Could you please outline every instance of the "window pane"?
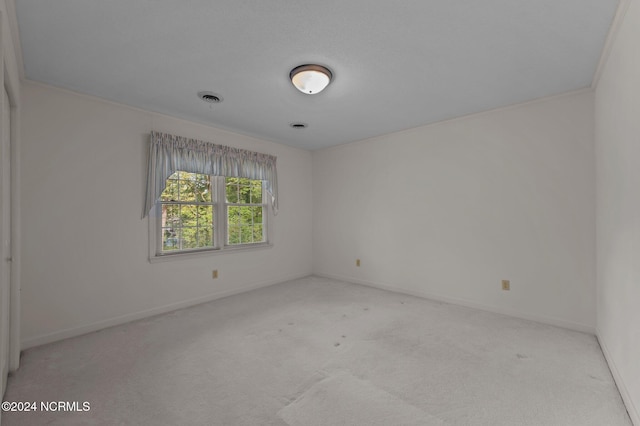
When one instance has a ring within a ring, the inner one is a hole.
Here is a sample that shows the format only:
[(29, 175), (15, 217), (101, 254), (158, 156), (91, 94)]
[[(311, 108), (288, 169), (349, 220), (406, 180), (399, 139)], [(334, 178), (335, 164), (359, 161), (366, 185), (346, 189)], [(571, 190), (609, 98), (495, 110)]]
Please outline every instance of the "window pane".
[(182, 249), (192, 249), (198, 247), (197, 242), (197, 227), (185, 227), (181, 229), (181, 237)]
[(197, 244), (198, 248), (209, 247), (214, 247), (213, 240), (213, 229), (210, 227), (200, 227), (197, 232), (198, 243)]
[(228, 244), (230, 245), (239, 244), (240, 242), (240, 228), (237, 226), (232, 226), (228, 227)]
[[(227, 219), (228, 231), (227, 244), (231, 245), (236, 244), (245, 244), (260, 243), (266, 240), (264, 235), (263, 220), (264, 209), (263, 206), (258, 206), (242, 205), (252, 202), (262, 203), (262, 182), (254, 180), (233, 178), (237, 185), (239, 196), (238, 205), (232, 206), (227, 206)], [(260, 199), (255, 199), (252, 197), (260, 197)]]
[(227, 202), (232, 203), (237, 203), (238, 201), (238, 186), (234, 184), (227, 182), (226, 191), (226, 196)]
[(256, 242), (264, 242), (263, 227), (261, 224), (253, 227), (253, 241)]
[(251, 203), (256, 204), (261, 204), (262, 202), (262, 181), (253, 181), (253, 183), (251, 187)]
[(180, 213), (181, 220), (181, 226), (186, 226), (194, 227), (198, 225), (198, 207), (195, 205), (181, 205), (181, 215)]
[(234, 179), (238, 185), (246, 185), (249, 183), (250, 179), (246, 178), (228, 178), (230, 179)]
[(194, 182), (195, 192), (195, 197), (197, 202), (212, 202), (212, 187), (210, 179), (203, 175), (198, 175), (199, 179)]
[(162, 204), (162, 218), (161, 227), (173, 227), (180, 226), (180, 206), (175, 204)]
[(251, 202), (251, 186), (246, 184), (244, 185), (240, 185), (239, 188), (239, 199), (238, 203), (243, 203), (247, 204)]
[(240, 240), (242, 244), (251, 243), (253, 242), (253, 236), (252, 227), (246, 226), (248, 227), (241, 227), (241, 233)]
[(196, 201), (196, 186), (194, 181), (190, 180), (180, 180), (179, 188), (180, 192), (180, 201)]
[(179, 250), (179, 235), (178, 231), (172, 228), (162, 228), (162, 251)]
[(262, 207), (248, 207), (228, 206), (229, 216), (228, 234), (227, 244), (231, 245), (236, 244), (243, 244), (260, 243), (265, 241), (264, 234), (264, 228), (262, 224)]
[(199, 223), (198, 234), (198, 247), (213, 247), (213, 237), (214, 233), (213, 228), (213, 219), (214, 215), (213, 210), (213, 206), (198, 206), (198, 219)]
[[(211, 247), (215, 247), (214, 228), (214, 216), (215, 186), (211, 177), (207, 175), (178, 171), (167, 179), (166, 188), (161, 197), (161, 204), (160, 235), (162, 251), (177, 251)], [(166, 202), (173, 200), (177, 203)]]
[(241, 207), (239, 208), (240, 212), (240, 224), (243, 226), (248, 226), (252, 225), (253, 221), (253, 208), (251, 207)]
[(239, 225), (240, 223), (240, 211), (241, 207), (233, 206), (228, 206), (227, 209), (227, 220), (229, 225)]
[(206, 175), (182, 172), (176, 172), (166, 181), (166, 187), (161, 196), (161, 201), (183, 201), (210, 202), (215, 199), (213, 196), (213, 187), (211, 183), (211, 179)]
[(179, 184), (177, 180), (172, 179), (168, 179), (167, 184), (165, 189), (161, 195), (161, 201), (179, 201)]
[(226, 198), (228, 203), (251, 204), (262, 204), (262, 181), (258, 180), (253, 180), (246, 178), (226, 177)]
[(257, 224), (262, 225), (263, 223), (263, 208), (261, 207), (254, 207), (254, 219), (253, 217), (254, 224), (259, 225)]
[(210, 205), (206, 206), (198, 206), (197, 211), (199, 223), (201, 227), (212, 227), (213, 223), (213, 206)]

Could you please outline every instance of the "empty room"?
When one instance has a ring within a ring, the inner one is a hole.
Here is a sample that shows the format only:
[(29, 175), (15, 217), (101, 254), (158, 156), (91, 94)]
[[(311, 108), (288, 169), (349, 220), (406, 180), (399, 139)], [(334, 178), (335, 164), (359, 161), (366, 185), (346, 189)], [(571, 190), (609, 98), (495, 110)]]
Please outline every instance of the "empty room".
[(0, 349), (1, 425), (281, 425), (458, 425), (640, 426), (640, 0), (322, 1), (0, 0), (0, 56), (3, 86), (0, 157)]

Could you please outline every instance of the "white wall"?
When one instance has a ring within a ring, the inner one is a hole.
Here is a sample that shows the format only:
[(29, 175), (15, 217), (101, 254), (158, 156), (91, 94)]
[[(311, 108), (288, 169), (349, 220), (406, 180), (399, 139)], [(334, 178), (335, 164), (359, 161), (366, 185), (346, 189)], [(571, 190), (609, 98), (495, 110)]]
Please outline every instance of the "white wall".
[[(314, 231), (313, 237), (314, 273), (453, 302), (593, 332), (595, 325), (595, 191), (593, 125), (593, 92), (581, 92), (481, 114), (313, 152)], [(511, 292), (501, 291), (501, 279), (511, 279)], [(362, 260), (361, 268), (354, 265), (356, 257)]]
[(20, 340), (20, 298), (21, 266), (20, 245), (21, 241), (20, 232), (20, 178), (19, 174), (20, 166), (20, 117), (21, 87), (19, 71), (22, 67), (20, 51), (14, 44), (16, 40), (17, 24), (15, 20), (15, 6), (13, 0), (0, 0), (1, 29), (0, 36), (2, 51), (2, 64), (0, 78), (9, 96), (11, 111), (11, 239), (11, 254), (10, 317), (10, 346), (9, 367), (12, 372), (19, 367), (21, 345)]
[[(77, 334), (164, 310), (262, 285), (283, 281), (311, 274), (312, 201), (311, 196), (311, 156), (309, 152), (99, 100), (94, 98), (27, 82), (22, 90), (22, 259), (22, 339), (26, 347)], [(148, 222), (141, 219), (146, 170), (148, 136), (152, 129), (276, 155), (278, 159), (280, 210), (272, 222), (274, 248), (249, 252), (214, 255), (203, 258), (156, 263), (148, 263)], [(220, 270), (220, 278), (214, 281), (210, 275), (213, 269)]]
[(640, 2), (634, 0), (630, 3), (597, 86), (595, 100), (595, 130), (597, 162), (597, 323), (598, 335), (634, 424), (640, 425), (640, 81)]

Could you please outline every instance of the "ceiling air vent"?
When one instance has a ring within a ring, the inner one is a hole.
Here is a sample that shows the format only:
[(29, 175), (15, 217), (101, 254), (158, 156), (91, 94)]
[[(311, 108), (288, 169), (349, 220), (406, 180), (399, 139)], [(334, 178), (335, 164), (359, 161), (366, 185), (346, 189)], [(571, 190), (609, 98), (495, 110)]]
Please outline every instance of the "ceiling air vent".
[(219, 103), (223, 101), (223, 98), (219, 95), (209, 91), (202, 91), (198, 92), (198, 97), (202, 100), (208, 103)]
[(294, 128), (295, 129), (303, 129), (308, 127), (308, 124), (304, 123), (290, 123), (290, 127)]

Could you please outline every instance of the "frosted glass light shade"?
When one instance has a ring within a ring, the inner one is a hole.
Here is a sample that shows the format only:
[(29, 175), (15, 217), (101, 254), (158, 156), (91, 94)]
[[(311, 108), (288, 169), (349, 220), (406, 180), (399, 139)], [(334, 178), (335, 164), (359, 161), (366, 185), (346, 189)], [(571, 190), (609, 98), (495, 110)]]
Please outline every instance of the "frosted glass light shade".
[(303, 93), (308, 94), (317, 94), (327, 87), (331, 80), (333, 74), (327, 68), (317, 65), (303, 65), (293, 69), (290, 74), (291, 81), (295, 87)]

